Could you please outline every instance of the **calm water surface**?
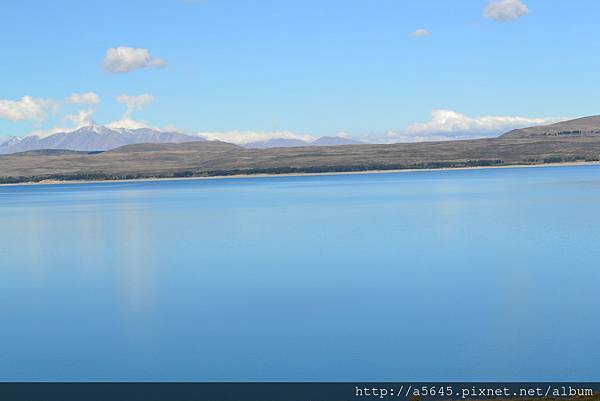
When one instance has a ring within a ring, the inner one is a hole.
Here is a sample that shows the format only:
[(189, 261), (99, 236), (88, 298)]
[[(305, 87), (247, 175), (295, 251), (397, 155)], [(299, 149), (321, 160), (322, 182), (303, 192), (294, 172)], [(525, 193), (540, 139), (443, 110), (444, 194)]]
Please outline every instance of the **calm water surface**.
[(0, 187), (0, 380), (461, 380), (591, 380), (600, 378), (600, 166), (322, 176)]

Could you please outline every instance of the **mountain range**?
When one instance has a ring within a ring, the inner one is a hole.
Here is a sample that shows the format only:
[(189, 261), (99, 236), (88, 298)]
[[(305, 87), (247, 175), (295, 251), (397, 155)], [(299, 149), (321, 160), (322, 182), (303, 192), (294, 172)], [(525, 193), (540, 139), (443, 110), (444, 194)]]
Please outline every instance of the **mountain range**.
[[(32, 135), (21, 138), (17, 137), (9, 137), (0, 142), (0, 154), (8, 154), (42, 150), (64, 150), (89, 152), (106, 151), (128, 145), (144, 143), (165, 144), (172, 143), (176, 144), (189, 142), (206, 141), (207, 139), (201, 136), (189, 135), (174, 131), (165, 131), (148, 128), (131, 129), (117, 128), (111, 128), (100, 125), (91, 125), (71, 131), (61, 132), (44, 137)], [(325, 136), (310, 142), (297, 139), (275, 138), (265, 141), (254, 142), (242, 145), (247, 148), (301, 147), (310, 146), (332, 146), (358, 144), (362, 142), (342, 137), (329, 137)]]
[(329, 146), (352, 145), (364, 144), (364, 142), (344, 137), (338, 137), (324, 136), (312, 141), (306, 141), (298, 139), (275, 138), (264, 141), (260, 141), (248, 143), (242, 146), (252, 149), (258, 149), (282, 147), (295, 147), (318, 146)]
[(69, 132), (61, 132), (46, 137), (28, 136), (23, 138), (11, 137), (0, 143), (0, 154), (7, 154), (38, 150), (50, 150), (55, 149), (79, 151), (104, 151), (131, 144), (146, 143), (182, 143), (196, 141), (205, 141), (205, 138), (179, 133), (146, 128), (134, 129), (114, 129), (99, 125), (92, 125)]
[(491, 166), (532, 165), (565, 162), (589, 162), (600, 163), (600, 116), (593, 116), (545, 126), (514, 130), (495, 138), (426, 142), (385, 144), (364, 144), (349, 146), (300, 146), (251, 149), (220, 141), (197, 140), (187, 143), (148, 143), (130, 144), (108, 151), (81, 152), (65, 150), (35, 150), (0, 156), (0, 183), (37, 182), (47, 180), (95, 180), (218, 176), (264, 174), (343, 172), (378, 170), (422, 169)]

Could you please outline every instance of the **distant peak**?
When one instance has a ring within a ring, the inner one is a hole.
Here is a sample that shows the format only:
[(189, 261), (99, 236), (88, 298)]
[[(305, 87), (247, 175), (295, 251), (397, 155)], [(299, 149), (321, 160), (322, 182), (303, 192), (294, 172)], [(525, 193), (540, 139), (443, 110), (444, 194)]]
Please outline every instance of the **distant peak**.
[(14, 136), (10, 136), (6, 137), (0, 137), (0, 146), (10, 146), (20, 142), (22, 139), (22, 138)]
[(364, 142), (347, 137), (343, 136), (324, 136), (317, 139), (310, 144), (316, 146), (331, 146), (344, 145), (363, 144)]

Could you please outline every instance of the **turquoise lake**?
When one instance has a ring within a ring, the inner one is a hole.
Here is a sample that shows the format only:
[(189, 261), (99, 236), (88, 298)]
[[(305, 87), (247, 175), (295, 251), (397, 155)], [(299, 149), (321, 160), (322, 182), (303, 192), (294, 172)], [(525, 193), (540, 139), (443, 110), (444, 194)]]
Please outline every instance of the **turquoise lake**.
[(0, 380), (339, 380), (343, 381), (476, 380), (598, 380), (600, 372), (600, 166), (580, 166), (317, 176), (14, 186), (0, 186)]

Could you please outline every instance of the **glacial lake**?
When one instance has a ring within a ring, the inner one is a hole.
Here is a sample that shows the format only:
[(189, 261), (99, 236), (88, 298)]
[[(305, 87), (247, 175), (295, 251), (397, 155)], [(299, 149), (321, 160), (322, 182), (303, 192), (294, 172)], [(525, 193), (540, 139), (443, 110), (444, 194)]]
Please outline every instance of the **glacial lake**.
[(315, 176), (17, 186), (0, 187), (0, 380), (295, 380), (405, 380), (598, 380), (600, 369), (600, 166), (578, 166)]

